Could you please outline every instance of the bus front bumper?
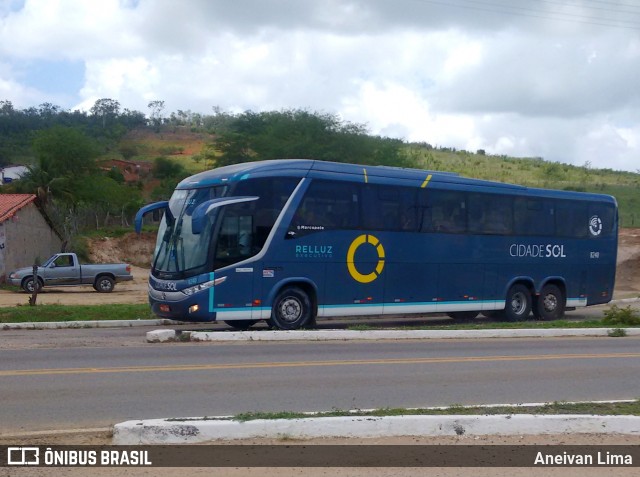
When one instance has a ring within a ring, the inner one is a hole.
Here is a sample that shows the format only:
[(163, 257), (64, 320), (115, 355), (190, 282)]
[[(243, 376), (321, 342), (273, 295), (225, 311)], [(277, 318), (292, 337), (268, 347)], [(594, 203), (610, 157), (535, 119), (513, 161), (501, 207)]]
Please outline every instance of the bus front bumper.
[(216, 312), (210, 312), (197, 303), (175, 302), (157, 301), (149, 296), (149, 302), (153, 313), (159, 317), (178, 321), (203, 322), (216, 321)]
[(149, 302), (153, 313), (159, 317), (178, 321), (205, 322), (216, 321), (216, 313), (209, 310), (209, 306), (207, 294), (203, 293), (198, 293), (188, 296), (181, 292), (170, 292), (157, 290), (149, 286)]

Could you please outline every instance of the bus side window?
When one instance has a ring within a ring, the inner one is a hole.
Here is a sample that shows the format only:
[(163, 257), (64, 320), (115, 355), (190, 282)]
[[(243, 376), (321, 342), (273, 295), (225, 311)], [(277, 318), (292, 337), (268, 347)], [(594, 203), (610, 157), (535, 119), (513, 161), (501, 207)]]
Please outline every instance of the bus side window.
[(216, 250), (216, 268), (228, 265), (250, 257), (258, 251), (254, 247), (253, 220), (253, 215), (247, 215), (247, 207), (243, 204), (236, 204), (228, 207), (224, 212), (225, 214), (222, 222)]
[(363, 225), (365, 229), (390, 231), (417, 231), (416, 189), (402, 186), (386, 186), (374, 184), (368, 184), (363, 189)]
[(420, 206), (419, 209), (420, 216), (419, 217), (419, 232), (434, 232), (433, 221), (433, 207), (424, 206)]
[(429, 191), (424, 191), (420, 193), (420, 206), (422, 211), (421, 216), (422, 221), (420, 229), (421, 232), (460, 233), (465, 233), (467, 228), (467, 211), (465, 194), (462, 192), (437, 190), (433, 189)]
[(588, 228), (589, 221), (587, 205), (577, 201), (562, 200), (556, 202), (555, 212), (556, 224), (556, 231), (558, 236), (573, 238), (586, 238), (588, 233)]
[(590, 237), (595, 238), (609, 237), (614, 234), (615, 226), (615, 208), (609, 204), (590, 204), (588, 214), (589, 219)]
[(287, 238), (294, 238), (325, 230), (355, 229), (359, 227), (358, 210), (359, 186), (348, 182), (332, 182), (320, 180), (314, 180), (307, 191), (293, 217), (287, 233)]
[(239, 196), (258, 196), (259, 200), (248, 203), (245, 215), (252, 216), (251, 247), (255, 254), (262, 249), (279, 215), (298, 182), (296, 178), (283, 177), (285, 178), (261, 178), (250, 180), (245, 180), (238, 183), (232, 194)]
[(516, 234), (528, 236), (545, 235), (555, 235), (554, 208), (550, 200), (539, 198), (521, 198), (514, 198), (514, 230)]
[(513, 199), (509, 196), (493, 194), (479, 194), (475, 193), (469, 195), (469, 232), (474, 233), (485, 234), (506, 235), (511, 234), (513, 230)]

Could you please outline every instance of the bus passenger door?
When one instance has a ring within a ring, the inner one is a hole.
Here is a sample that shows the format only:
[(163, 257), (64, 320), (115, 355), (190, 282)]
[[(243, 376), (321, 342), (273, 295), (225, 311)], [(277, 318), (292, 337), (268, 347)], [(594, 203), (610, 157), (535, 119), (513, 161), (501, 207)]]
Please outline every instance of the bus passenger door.
[(212, 305), (216, 312), (218, 320), (248, 319), (254, 319), (254, 313), (259, 315), (259, 310), (254, 310), (254, 276), (261, 271), (257, 262), (247, 260), (255, 254), (253, 243), (254, 239), (253, 226), (253, 216), (245, 210), (248, 206), (244, 204), (235, 204), (225, 208), (217, 239), (216, 248), (215, 264), (216, 278), (226, 277), (225, 281), (215, 288), (214, 302)]

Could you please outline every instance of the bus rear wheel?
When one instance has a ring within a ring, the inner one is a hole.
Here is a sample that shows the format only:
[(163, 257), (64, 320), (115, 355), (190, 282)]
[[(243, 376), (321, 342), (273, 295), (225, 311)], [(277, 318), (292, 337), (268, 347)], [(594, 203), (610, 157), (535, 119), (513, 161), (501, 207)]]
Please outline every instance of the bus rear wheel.
[(507, 294), (506, 305), (504, 312), (504, 316), (507, 321), (522, 321), (527, 319), (531, 313), (532, 305), (532, 299), (528, 288), (521, 284), (514, 284), (509, 290)]
[(533, 312), (535, 317), (540, 320), (554, 320), (563, 318), (566, 304), (564, 294), (558, 286), (551, 284), (549, 284), (544, 286), (534, 302), (533, 307)]
[(311, 300), (307, 293), (298, 287), (289, 287), (282, 290), (277, 296), (274, 302), (271, 315), (270, 324), (276, 328), (283, 330), (292, 330), (300, 328), (312, 321), (312, 305)]

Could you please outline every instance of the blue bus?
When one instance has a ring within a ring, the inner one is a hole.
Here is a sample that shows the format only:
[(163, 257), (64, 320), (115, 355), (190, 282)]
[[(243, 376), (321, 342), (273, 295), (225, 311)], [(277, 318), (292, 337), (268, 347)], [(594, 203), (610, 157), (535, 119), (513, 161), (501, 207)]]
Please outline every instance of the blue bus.
[(399, 168), (289, 159), (236, 164), (197, 174), (180, 182), (169, 201), (144, 206), (137, 214), (135, 224), (140, 231), (145, 213), (164, 211), (159, 227), (149, 286), (149, 302), (158, 317), (194, 322), (223, 321), (238, 329), (246, 329), (261, 319), (281, 330), (312, 326), (316, 317), (445, 313), (456, 319), (470, 319), (481, 313), (510, 320), (561, 318), (566, 309), (610, 302), (613, 293), (617, 250), (617, 205), (614, 197), (597, 194), (539, 189), (461, 177), (457, 174)]

